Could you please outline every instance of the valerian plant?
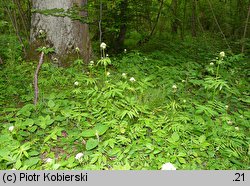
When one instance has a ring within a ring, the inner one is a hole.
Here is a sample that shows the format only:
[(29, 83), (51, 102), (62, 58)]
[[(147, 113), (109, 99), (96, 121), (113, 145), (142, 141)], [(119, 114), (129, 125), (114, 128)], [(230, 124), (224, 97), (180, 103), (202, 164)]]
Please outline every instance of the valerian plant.
[[(0, 168), (5, 169), (43, 169), (56, 170), (60, 169), (121, 170), (148, 170), (233, 169), (247, 169), (249, 164), (249, 115), (248, 108), (249, 100), (247, 95), (248, 83), (244, 78), (243, 74), (246, 64), (243, 58), (237, 58), (233, 56), (219, 56), (211, 64), (199, 63), (178, 55), (174, 56), (158, 51), (149, 55), (143, 54), (135, 51), (116, 58), (112, 58), (112, 68), (108, 68), (109, 62), (102, 61), (98, 65), (105, 66), (106, 70), (98, 67), (96, 62), (89, 63), (87, 67), (89, 73), (80, 71), (77, 67), (71, 67), (64, 69), (45, 63), (40, 75), (41, 90), (40, 99), (40, 104), (36, 107), (31, 103), (33, 94), (31, 73), (34, 69), (31, 63), (17, 63), (0, 71), (0, 91), (5, 100), (0, 95), (0, 104), (4, 105), (0, 111), (0, 121), (4, 124), (0, 126)], [(205, 70), (204, 66), (209, 66), (214, 72)], [(238, 64), (238, 60), (242, 60), (242, 64)], [(9, 78), (4, 74), (10, 74)]]

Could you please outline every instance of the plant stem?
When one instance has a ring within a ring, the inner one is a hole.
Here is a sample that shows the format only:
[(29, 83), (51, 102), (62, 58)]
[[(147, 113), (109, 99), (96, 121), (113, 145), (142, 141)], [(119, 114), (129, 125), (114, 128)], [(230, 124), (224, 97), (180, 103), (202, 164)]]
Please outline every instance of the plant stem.
[[(220, 61), (220, 59), (216, 70), (216, 74), (215, 81), (217, 81), (219, 74)], [(214, 88), (213, 97), (213, 102), (215, 97), (216, 88)]]
[(37, 68), (35, 72), (34, 79), (34, 89), (35, 93), (34, 104), (35, 105), (37, 104), (39, 91), (38, 86), (38, 74), (41, 66), (43, 62), (44, 52), (42, 52), (40, 56), (40, 58)]

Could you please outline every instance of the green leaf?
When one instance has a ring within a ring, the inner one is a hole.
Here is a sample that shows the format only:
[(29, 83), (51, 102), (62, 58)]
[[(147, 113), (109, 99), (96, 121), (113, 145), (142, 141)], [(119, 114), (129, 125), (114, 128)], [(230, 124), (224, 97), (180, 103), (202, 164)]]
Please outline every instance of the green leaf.
[(20, 168), (22, 165), (22, 163), (20, 159), (18, 159), (15, 164), (15, 168), (17, 169), (21, 169)]
[(31, 133), (32, 132), (36, 131), (37, 127), (38, 126), (31, 126), (33, 127), (29, 127), (28, 129)]
[(67, 161), (69, 164), (73, 164), (75, 160), (75, 158), (76, 157), (73, 156), (69, 157)]
[(201, 135), (199, 138), (199, 142), (201, 143), (205, 142), (206, 138), (206, 136), (205, 135)]
[(22, 124), (22, 126), (32, 126), (34, 124), (34, 120), (29, 118), (25, 120)]
[(26, 137), (30, 135), (30, 133), (25, 131), (20, 130), (18, 133), (22, 136)]
[(55, 104), (53, 100), (49, 100), (48, 102), (48, 106), (51, 108), (52, 108), (56, 105)]
[(29, 167), (30, 167), (37, 164), (40, 160), (40, 158), (36, 157), (32, 157), (32, 158), (25, 160), (23, 164)]
[(94, 130), (97, 131), (99, 136), (103, 135), (108, 129), (109, 127), (106, 125), (98, 124), (95, 128), (94, 126)]
[(99, 136), (100, 136), (104, 134), (108, 129), (109, 127), (105, 125), (100, 124), (96, 126), (92, 129), (89, 129), (82, 132), (81, 135), (83, 137), (92, 137), (96, 136), (97, 133)]
[(81, 133), (81, 136), (84, 137), (93, 137), (97, 134), (95, 134), (95, 130), (91, 129), (87, 130), (86, 130)]
[(180, 157), (178, 157), (178, 161), (183, 164), (187, 163), (186, 162), (186, 160), (184, 158)]
[(86, 150), (91, 150), (95, 148), (95, 146), (96, 148), (99, 143), (98, 140), (91, 138), (87, 141), (86, 146)]
[(39, 117), (37, 122), (37, 126), (38, 125), (43, 129), (44, 129), (49, 125), (50, 125), (55, 121), (52, 119), (51, 118), (48, 114), (46, 117), (40, 116)]
[(54, 164), (52, 168), (54, 170), (56, 170), (62, 165), (58, 164)]
[(0, 149), (0, 157), (8, 157), (8, 156), (10, 153), (10, 151), (6, 149)]
[(179, 133), (174, 132), (171, 137), (171, 138), (173, 142), (177, 142), (180, 138), (178, 134)]
[(45, 117), (46, 125), (51, 125), (54, 121), (55, 120), (51, 119), (52, 118), (48, 115)]
[(94, 164), (98, 159), (99, 156), (95, 156), (91, 159), (90, 164)]
[(45, 143), (51, 139), (51, 136), (49, 135), (44, 139), (44, 143)]
[(154, 146), (150, 143), (147, 143), (146, 146), (148, 149), (153, 150), (154, 150)]
[(178, 156), (181, 157), (186, 157), (188, 155), (184, 152), (179, 152)]
[(30, 154), (28, 155), (33, 156), (38, 156), (40, 153), (37, 151), (34, 150), (28, 153)]
[(31, 113), (30, 111), (34, 109), (34, 105), (32, 104), (28, 104), (26, 105), (17, 112), (17, 116), (21, 114), (27, 117), (28, 117), (32, 114)]

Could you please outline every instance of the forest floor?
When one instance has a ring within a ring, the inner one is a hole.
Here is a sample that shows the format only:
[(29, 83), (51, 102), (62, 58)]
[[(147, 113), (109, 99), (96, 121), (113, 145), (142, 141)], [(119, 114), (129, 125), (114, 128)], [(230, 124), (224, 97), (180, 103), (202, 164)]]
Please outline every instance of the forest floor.
[(250, 101), (249, 92), (249, 66), (250, 60), (240, 55), (233, 55), (225, 52), (225, 56), (218, 50), (214, 51), (199, 47), (192, 47), (185, 43), (177, 47), (168, 45), (158, 44), (159, 50), (151, 51), (145, 47), (142, 52), (136, 51), (129, 51), (119, 56), (104, 58), (112, 63), (105, 68), (101, 60), (94, 61), (93, 65), (86, 66), (84, 72), (78, 59), (68, 68), (58, 67), (46, 59), (39, 74), (39, 102), (37, 106), (33, 105), (34, 94), (33, 77), (37, 63), (24, 61), (20, 58), (13, 57), (0, 66), (0, 165), (0, 169), (80, 169), (101, 170), (105, 169), (120, 170), (160, 170), (163, 164), (170, 162), (179, 170), (250, 169), (250, 141), (249, 122), (250, 116), (249, 105)]

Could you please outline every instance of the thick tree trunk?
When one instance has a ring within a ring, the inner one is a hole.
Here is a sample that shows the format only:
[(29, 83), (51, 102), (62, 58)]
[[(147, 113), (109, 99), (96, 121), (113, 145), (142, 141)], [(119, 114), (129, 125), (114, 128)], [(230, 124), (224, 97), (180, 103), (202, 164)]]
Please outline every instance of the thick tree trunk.
[[(77, 20), (73, 20), (69, 17), (62, 17), (50, 15), (46, 15), (42, 13), (36, 12), (32, 14), (31, 27), (31, 42), (35, 44), (38, 39), (39, 31), (42, 30), (46, 33), (46, 42), (52, 45), (55, 49), (56, 54), (61, 58), (66, 57), (70, 53), (77, 47), (80, 49), (80, 53), (85, 61), (88, 62), (90, 57), (91, 52), (91, 48), (88, 27), (88, 25), (81, 22)], [(34, 10), (40, 10), (44, 11), (54, 9), (63, 9), (66, 11), (71, 8), (75, 4), (79, 6), (84, 6), (87, 2), (87, 0), (52, 0), (32, 0)], [(78, 15), (87, 16), (87, 12), (80, 12)]]

